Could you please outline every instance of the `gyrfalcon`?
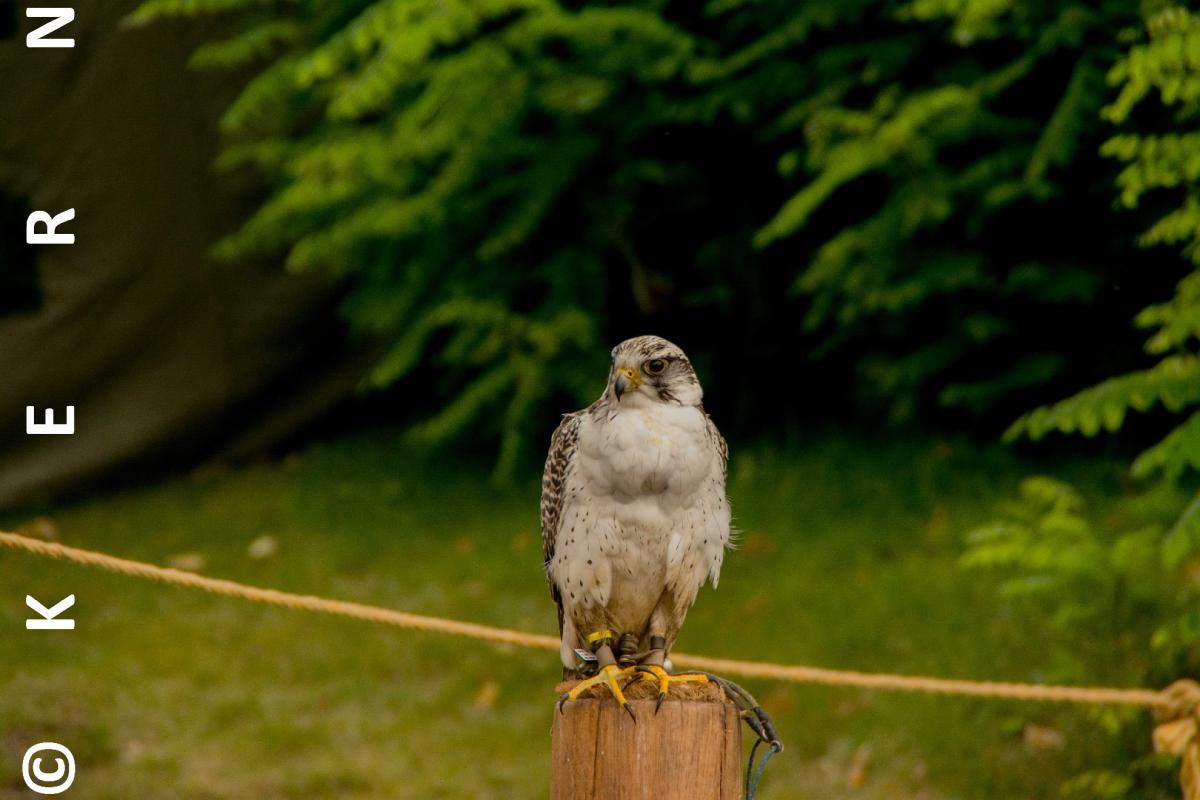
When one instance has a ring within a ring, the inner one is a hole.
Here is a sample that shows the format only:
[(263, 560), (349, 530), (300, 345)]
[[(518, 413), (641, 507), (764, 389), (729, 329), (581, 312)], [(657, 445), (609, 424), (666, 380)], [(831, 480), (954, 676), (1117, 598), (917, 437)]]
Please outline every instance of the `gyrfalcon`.
[(708, 680), (700, 674), (670, 675), (668, 656), (691, 605), (707, 579), (716, 587), (724, 554), (731, 541), (731, 513), (726, 495), (727, 445), (703, 407), (701, 386), (688, 358), (679, 347), (657, 336), (643, 336), (623, 341), (612, 350), (612, 363), (604, 393), (589, 408), (565, 415), (554, 433), (544, 472), (541, 501), (544, 563), (552, 597), (558, 606), (562, 661), (569, 675), (595, 673), (562, 696), (562, 702), (575, 699), (592, 685), (606, 684), (618, 702), (633, 716), (622, 692), (622, 683), (637, 679), (657, 680), (660, 706), (672, 682)]

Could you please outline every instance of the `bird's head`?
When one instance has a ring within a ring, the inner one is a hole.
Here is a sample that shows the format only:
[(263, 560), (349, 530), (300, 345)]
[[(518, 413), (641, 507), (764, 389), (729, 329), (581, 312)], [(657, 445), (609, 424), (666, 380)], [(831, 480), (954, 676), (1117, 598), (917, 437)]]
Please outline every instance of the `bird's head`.
[(623, 405), (631, 405), (661, 402), (687, 406), (699, 406), (702, 398), (702, 389), (689, 360), (678, 346), (658, 336), (640, 336), (623, 341), (612, 349), (612, 366), (610, 371), (608, 391), (615, 400)]

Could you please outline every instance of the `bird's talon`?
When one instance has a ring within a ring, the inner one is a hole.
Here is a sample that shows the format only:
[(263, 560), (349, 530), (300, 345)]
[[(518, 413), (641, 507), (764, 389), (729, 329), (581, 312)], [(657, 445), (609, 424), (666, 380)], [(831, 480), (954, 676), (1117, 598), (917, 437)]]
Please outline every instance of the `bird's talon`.
[(596, 675), (581, 681), (561, 697), (559, 703), (559, 709), (561, 713), (566, 703), (577, 699), (594, 686), (603, 685), (607, 687), (619, 705), (626, 710), (636, 722), (636, 716), (625, 698), (622, 686), (618, 679), (624, 677), (629, 677), (631, 683), (635, 673), (632, 667), (622, 668), (612, 663), (600, 669)]
[(641, 675), (636, 673), (625, 682), (621, 686), (622, 693), (626, 690), (631, 686), (637, 683), (642, 679)]
[(667, 672), (661, 665), (639, 665), (636, 669), (636, 674), (644, 680), (655, 680), (658, 685), (658, 692), (655, 710), (655, 714), (657, 715), (669, 693), (671, 684), (688, 683), (709, 683), (709, 678), (701, 673), (684, 673), (672, 674)]

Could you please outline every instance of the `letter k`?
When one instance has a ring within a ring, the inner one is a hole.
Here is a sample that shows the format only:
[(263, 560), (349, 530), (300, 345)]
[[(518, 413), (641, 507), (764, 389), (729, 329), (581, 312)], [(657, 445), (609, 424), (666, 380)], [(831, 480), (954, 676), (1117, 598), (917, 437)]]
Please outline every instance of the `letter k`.
[(43, 619), (26, 619), (26, 629), (31, 630), (73, 630), (75, 626), (75, 619), (56, 619), (57, 615), (74, 606), (75, 602), (75, 595), (71, 594), (50, 608), (46, 607), (30, 595), (26, 595), (26, 605), (40, 615)]

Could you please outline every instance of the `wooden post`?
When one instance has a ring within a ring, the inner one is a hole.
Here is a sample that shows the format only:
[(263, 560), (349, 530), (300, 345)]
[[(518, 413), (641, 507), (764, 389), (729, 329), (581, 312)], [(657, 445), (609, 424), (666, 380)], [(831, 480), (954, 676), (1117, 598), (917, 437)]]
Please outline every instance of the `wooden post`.
[[(603, 689), (591, 689), (593, 695), (566, 704), (562, 712), (554, 711), (550, 800), (742, 800), (742, 753), (741, 722), (736, 709), (717, 686), (709, 684), (681, 684), (674, 686), (659, 713), (655, 715), (655, 686), (647, 682), (631, 686), (625, 692), (637, 716), (636, 724)], [(559, 685), (559, 693), (572, 687), (573, 682)]]

